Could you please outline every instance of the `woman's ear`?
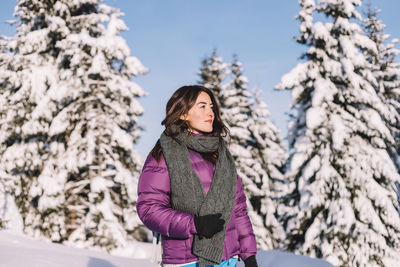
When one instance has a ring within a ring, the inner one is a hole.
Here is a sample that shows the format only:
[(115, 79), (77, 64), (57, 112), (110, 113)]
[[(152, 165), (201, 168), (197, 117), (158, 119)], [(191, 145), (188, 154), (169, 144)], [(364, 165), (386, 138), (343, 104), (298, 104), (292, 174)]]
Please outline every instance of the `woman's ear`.
[(185, 114), (183, 115), (181, 115), (180, 118), (181, 120), (185, 121), (187, 117), (187, 115)]

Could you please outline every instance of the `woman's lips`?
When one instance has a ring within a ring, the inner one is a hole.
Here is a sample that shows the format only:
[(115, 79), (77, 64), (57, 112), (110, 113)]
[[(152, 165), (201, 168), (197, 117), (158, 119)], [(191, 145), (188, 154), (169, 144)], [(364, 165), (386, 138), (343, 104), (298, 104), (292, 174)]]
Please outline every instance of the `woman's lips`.
[(206, 120), (205, 122), (211, 123), (213, 121), (211, 120)]

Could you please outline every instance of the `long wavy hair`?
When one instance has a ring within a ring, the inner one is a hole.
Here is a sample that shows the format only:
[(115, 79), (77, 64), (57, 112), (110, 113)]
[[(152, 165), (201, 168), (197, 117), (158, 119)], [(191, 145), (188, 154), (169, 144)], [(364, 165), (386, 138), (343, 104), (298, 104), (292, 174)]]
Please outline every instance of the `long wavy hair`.
[[(204, 92), (208, 94), (213, 105), (214, 118), (213, 125), (213, 131), (210, 133), (206, 133), (205, 136), (212, 136), (225, 137), (229, 138), (229, 131), (222, 121), (220, 116), (220, 112), (218, 104), (211, 90), (203, 86), (197, 85), (191, 85), (187, 86), (183, 86), (176, 90), (168, 101), (166, 108), (166, 116), (161, 124), (165, 126), (165, 131), (166, 135), (173, 137), (183, 132), (184, 130), (189, 128), (189, 126), (185, 120), (181, 120), (180, 117), (187, 114), (189, 110), (193, 107), (200, 93)], [(159, 139), (151, 151), (153, 157), (159, 162), (161, 157), (162, 150)], [(218, 158), (218, 152), (212, 153), (201, 153), (202, 157), (215, 165)]]

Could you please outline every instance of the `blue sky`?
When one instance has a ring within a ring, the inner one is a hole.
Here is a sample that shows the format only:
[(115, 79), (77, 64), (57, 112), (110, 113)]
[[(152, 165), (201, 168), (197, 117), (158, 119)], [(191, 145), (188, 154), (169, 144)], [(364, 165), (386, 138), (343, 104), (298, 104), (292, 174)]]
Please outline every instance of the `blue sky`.
[[(160, 124), (165, 115), (165, 104), (174, 91), (182, 85), (194, 84), (199, 80), (197, 75), (202, 59), (210, 54), (215, 47), (226, 62), (230, 62), (233, 54), (237, 54), (244, 67), (244, 74), (249, 78), (249, 88), (256, 86), (263, 91), (263, 99), (268, 105), (271, 115), (271, 119), (281, 130), (282, 136), (286, 137), (287, 119), (285, 114), (289, 109), (291, 103), (290, 92), (272, 90), (279, 81), (282, 75), (288, 72), (299, 62), (298, 58), (305, 49), (293, 41), (293, 37), (297, 35), (299, 23), (294, 18), (300, 9), (297, 0), (255, 0), (251, 1), (229, 0), (204, 0), (200, 1), (178, 0), (148, 0), (144, 1), (132, 0), (107, 0), (106, 3), (122, 10), (126, 14), (123, 18), (130, 30), (122, 33), (131, 49), (131, 54), (139, 58), (150, 70), (149, 74), (134, 79), (149, 95), (138, 100), (146, 111), (138, 122), (146, 128), (137, 146), (144, 158), (157, 140), (163, 129)], [(380, 17), (387, 26), (386, 31), (393, 38), (400, 38), (399, 0), (375, 0), (371, 3), (382, 10)], [(3, 22), (12, 17), (15, 1), (2, 1), (0, 34), (12, 35), (14, 30)]]

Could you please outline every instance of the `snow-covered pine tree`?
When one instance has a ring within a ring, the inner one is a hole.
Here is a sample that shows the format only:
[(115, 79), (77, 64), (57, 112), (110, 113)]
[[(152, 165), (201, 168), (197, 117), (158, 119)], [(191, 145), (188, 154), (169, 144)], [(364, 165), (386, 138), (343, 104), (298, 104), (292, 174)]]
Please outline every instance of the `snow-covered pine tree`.
[[(216, 50), (214, 50), (211, 56), (202, 61), (202, 66), (199, 73), (200, 79), (199, 83), (211, 89), (218, 100), (220, 107), (221, 117), (228, 128), (230, 132), (229, 144), (231, 153), (235, 160), (238, 173), (242, 179), (245, 191), (248, 201), (249, 214), (252, 221), (257, 241), (259, 248), (268, 249), (272, 248), (275, 242), (271, 241), (271, 237), (265, 227), (263, 217), (256, 211), (259, 207), (259, 200), (264, 198), (265, 194), (261, 189), (263, 178), (268, 176), (262, 168), (260, 163), (254, 161), (250, 150), (251, 134), (249, 130), (251, 110), (253, 102), (247, 88), (247, 78), (242, 74), (243, 70), (239, 61), (235, 56), (229, 70), (227, 65), (220, 56), (217, 55)], [(232, 80), (226, 83), (229, 73), (232, 73)], [(254, 208), (252, 203), (257, 206)]]
[(223, 99), (223, 104), (221, 108), (222, 118), (225, 124), (228, 128), (230, 132), (229, 148), (235, 161), (238, 174), (241, 178), (248, 201), (248, 211), (253, 227), (259, 249), (271, 249), (273, 242), (264, 224), (263, 215), (258, 212), (262, 212), (259, 206), (260, 199), (264, 199), (267, 192), (261, 191), (262, 182), (269, 177), (262, 168), (261, 164), (252, 157), (251, 148), (252, 137), (249, 128), (251, 124), (251, 110), (253, 105), (253, 101), (248, 90), (248, 79), (243, 74), (242, 64), (235, 55), (230, 66), (230, 71), (232, 75), (231, 80), (227, 85), (226, 89), (220, 92)]
[[(292, 89), (293, 105), (297, 112), (297, 117), (291, 122), (289, 144), (292, 151), (286, 176), (295, 182), (291, 212), (288, 216), (285, 224), (288, 234), (287, 249), (312, 256), (325, 258), (336, 266), (396, 266), (400, 260), (400, 218), (396, 210), (397, 202), (394, 184), (400, 177), (387, 151), (387, 145), (395, 143), (384, 121), (391, 116), (390, 111), (375, 91), (376, 80), (363, 51), (376, 50), (376, 45), (363, 32), (360, 26), (354, 22), (361, 18), (355, 7), (361, 5), (361, 0), (320, 0), (317, 7), (313, 0), (300, 0), (301, 35), (307, 32), (307, 36), (298, 38), (298, 42), (308, 46), (308, 50), (303, 56), (304, 62), (299, 63), (291, 72), (283, 76), (277, 89)], [(326, 15), (326, 22), (311, 23), (313, 8)]]
[(225, 91), (227, 86), (224, 82), (225, 78), (229, 75), (228, 65), (224, 62), (222, 57), (218, 56), (216, 48), (209, 57), (203, 58), (202, 65), (198, 74), (200, 77), (199, 84), (200, 84), (210, 89), (214, 94), (217, 99), (219, 106), (223, 107), (223, 100), (224, 102), (223, 93)]
[(378, 17), (380, 10), (376, 8), (372, 8), (370, 2), (367, 7), (366, 17), (363, 21), (364, 30), (371, 40), (375, 42), (377, 49), (376, 53), (369, 51), (366, 52), (367, 59), (371, 63), (372, 71), (377, 81), (377, 92), (387, 104), (391, 110), (392, 115), (387, 122), (394, 138), (396, 146), (395, 147), (389, 146), (390, 151), (393, 160), (396, 164), (398, 169), (400, 170), (400, 161), (399, 157), (400, 151), (400, 64), (395, 60), (400, 51), (394, 47), (398, 40), (394, 39), (388, 42), (390, 35), (385, 33), (385, 25)]
[[(20, 181), (14, 191), (21, 209), (27, 234), (77, 246), (112, 250), (124, 247), (131, 238), (146, 240), (146, 235), (136, 214), (135, 208), (136, 194), (135, 190), (142, 160), (133, 146), (141, 134), (137, 121), (143, 110), (136, 99), (146, 93), (130, 78), (148, 72), (138, 59), (130, 55), (130, 51), (125, 41), (119, 34), (121, 30), (128, 30), (121, 18), (122, 14), (118, 9), (102, 4), (100, 0), (62, 1), (42, 1), (20, 0), (16, 8), (17, 26), (17, 35), (7, 41), (8, 49), (13, 55), (2, 69), (12, 69), (5, 76), (6, 83), (0, 101), (7, 104), (2, 111), (6, 110), (5, 123), (2, 127), (2, 134), (7, 130), (14, 129), (2, 137), (2, 167)], [(22, 191), (25, 198), (19, 198)]]
[(66, 148), (62, 155), (70, 161), (61, 166), (59, 172), (67, 173), (66, 211), (69, 215), (67, 229), (71, 234), (68, 238), (70, 243), (81, 242), (83, 246), (91, 247), (98, 246), (108, 250), (124, 247), (127, 241), (133, 237), (139, 241), (147, 238), (143, 230), (135, 208), (137, 181), (142, 163), (141, 157), (133, 146), (141, 135), (137, 120), (144, 111), (136, 99), (145, 94), (141, 88), (131, 80), (133, 76), (144, 74), (147, 70), (136, 57), (130, 56), (130, 51), (124, 39), (119, 35), (120, 31), (128, 29), (120, 17), (123, 15), (119, 10), (99, 3), (103, 1), (88, 0), (73, 4), (64, 5), (70, 10), (73, 29), (69, 35), (57, 44), (63, 54), (58, 57), (60, 68), (61, 88), (65, 88), (62, 99), (64, 104), (53, 123), (50, 132)]
[(285, 233), (282, 225), (277, 219), (279, 215), (278, 210), (286, 207), (280, 201), (281, 196), (286, 195), (287, 186), (283, 174), (284, 170), (284, 166), (287, 160), (287, 154), (277, 128), (269, 119), (270, 114), (267, 105), (262, 99), (260, 90), (255, 89), (252, 93), (252, 97), (254, 101), (249, 128), (251, 136), (251, 141), (250, 150), (253, 159), (260, 164), (262, 171), (260, 171), (261, 177), (261, 182), (255, 184), (264, 192), (262, 197), (253, 197), (251, 202), (255, 210), (262, 218), (264, 227), (267, 231), (267, 248), (261, 249), (280, 249), (285, 238)]
[[(235, 55), (229, 70), (221, 57), (217, 55), (215, 49), (211, 56), (203, 60), (201, 69), (199, 73), (201, 79), (199, 83), (211, 89), (219, 101), (221, 109), (221, 117), (228, 128), (230, 132), (230, 149), (235, 160), (238, 172), (243, 182), (248, 201), (249, 214), (252, 221), (258, 245), (262, 249), (270, 249), (277, 248), (284, 235), (278, 225), (274, 216), (275, 206), (270, 197), (269, 174), (262, 168), (262, 160), (258, 161), (254, 159), (253, 154), (257, 149), (258, 143), (254, 134), (261, 133), (256, 138), (262, 138), (261, 128), (257, 127), (256, 124), (264, 124), (264, 118), (259, 117), (260, 121), (254, 122), (251, 119), (252, 115), (253, 101), (252, 96), (248, 89), (248, 80), (243, 74), (242, 64)], [(224, 83), (226, 78), (231, 73), (231, 81)], [(258, 112), (266, 112), (264, 111), (258, 110)], [(253, 133), (250, 129), (256, 131)]]
[(224, 122), (229, 129), (231, 136), (231, 140), (232, 144), (247, 148), (251, 140), (251, 137), (249, 129), (252, 107), (253, 103), (253, 99), (251, 99), (251, 95), (248, 89), (248, 79), (243, 74), (242, 63), (238, 61), (236, 54), (230, 66), (231, 80), (227, 85), (225, 89), (217, 93), (223, 97), (224, 101), (222, 106), (224, 117)]
[[(43, 219), (39, 222), (33, 222), (30, 216), (39, 213), (37, 194), (31, 191), (32, 186), (38, 184), (48, 155), (48, 131), (52, 114), (55, 110), (54, 105), (46, 106), (46, 93), (52, 85), (57, 76), (54, 53), (55, 38), (63, 33), (55, 29), (51, 30), (49, 25), (58, 21), (48, 12), (48, 1), (19, 1), (14, 15), (19, 19), (14, 22), (16, 26), (16, 35), (12, 37), (2, 36), (0, 60), (0, 78), (1, 82), (0, 101), (0, 170), (13, 177), (13, 181), (8, 189), (13, 196), (23, 218), (27, 233), (34, 235), (33, 231), (49, 239), (58, 240), (65, 229), (63, 222), (57, 220), (63, 213), (62, 209), (54, 210), (43, 214)], [(52, 204), (55, 208), (63, 203), (62, 191), (48, 188), (54, 192)]]

